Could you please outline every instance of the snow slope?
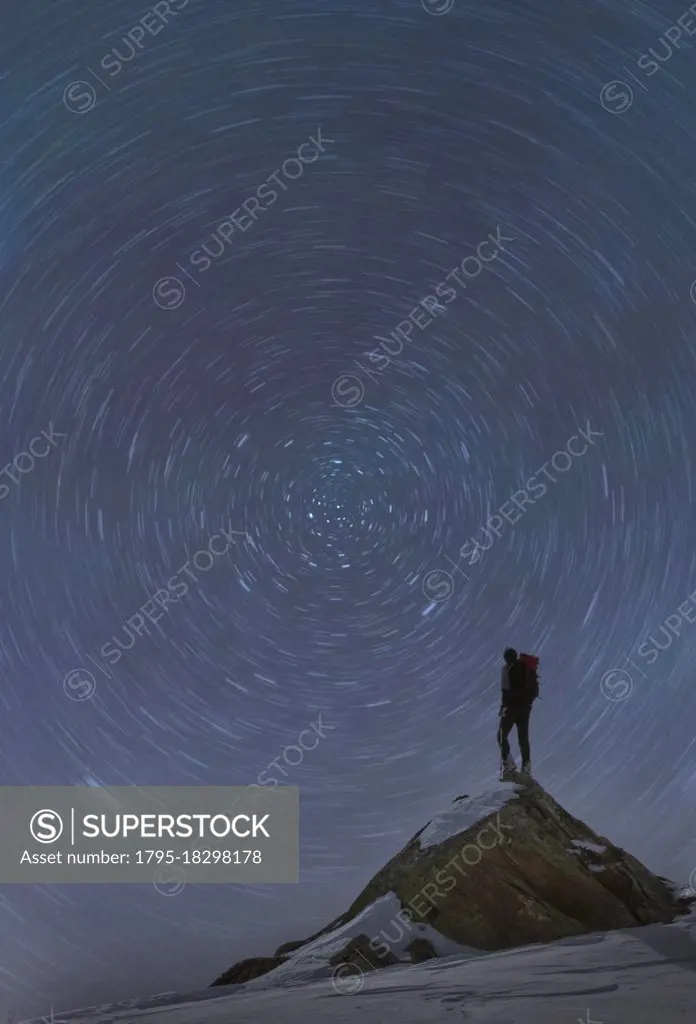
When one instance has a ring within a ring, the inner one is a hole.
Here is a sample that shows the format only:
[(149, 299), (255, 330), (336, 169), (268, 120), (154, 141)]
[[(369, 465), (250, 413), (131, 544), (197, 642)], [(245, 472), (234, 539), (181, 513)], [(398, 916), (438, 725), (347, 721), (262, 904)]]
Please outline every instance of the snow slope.
[(138, 1012), (134, 1007), (70, 1017), (72, 1024), (218, 1024), (330, 1024), (383, 1024), (387, 1019), (399, 1024), (421, 1024), (453, 1021), (474, 1024), (692, 1024), (696, 1019), (696, 916), (692, 914), (675, 923), (572, 938), (553, 943), (469, 958), (464, 954), (419, 965), (389, 968), (361, 976), (358, 972), (296, 988), (250, 992), (250, 985), (206, 1002), (154, 1008)]
[(432, 820), (418, 836), (420, 846), (423, 850), (436, 846), (474, 826), (491, 814), (503, 809), (508, 801), (516, 796), (519, 786), (511, 782), (502, 782), (496, 785), (486, 787), (485, 791), (473, 797), (465, 796), (457, 798), (450, 807)]
[[(376, 953), (385, 942), (393, 956), (411, 962), (406, 949), (417, 938), (429, 940), (438, 956), (447, 956), (464, 954), (469, 957), (481, 956), (481, 951), (460, 946), (441, 935), (426, 923), (412, 923), (408, 926), (403, 925), (396, 916), (402, 909), (396, 894), (390, 893), (376, 901), (341, 927), (325, 934), (297, 950), (286, 963), (276, 968), (272, 972), (246, 984), (245, 991), (256, 991), (283, 986), (293, 986), (322, 978), (331, 978), (335, 971), (328, 961), (345, 948), (350, 940), (360, 935), (365, 935), (371, 940), (375, 940)], [(366, 970), (371, 970), (368, 962)]]

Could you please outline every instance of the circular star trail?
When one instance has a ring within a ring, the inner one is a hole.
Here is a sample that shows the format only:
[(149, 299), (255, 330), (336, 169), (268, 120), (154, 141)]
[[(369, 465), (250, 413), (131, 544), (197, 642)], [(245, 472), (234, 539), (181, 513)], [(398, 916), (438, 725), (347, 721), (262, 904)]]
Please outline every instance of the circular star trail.
[[(28, 1016), (150, 991), (203, 987), (232, 963), (310, 934), (347, 908), (363, 884), (450, 798), (496, 776), (500, 655), (508, 643), (541, 657), (542, 696), (531, 721), (535, 775), (567, 809), (662, 873), (684, 883), (696, 862), (688, 821), (696, 790), (693, 730), (694, 488), (694, 61), (665, 34), (683, 12), (646, 4), (389, 0), (159, 3), (146, 12), (127, 0), (99, 7), (29, 0), (3, 34), (2, 380), (3, 776), (4, 785), (248, 785), (264, 775), (301, 791), (301, 880), (299, 886), (188, 886), (169, 900), (152, 886), (7, 886), (1, 900), (6, 1002)], [(320, 741), (292, 766), (283, 753), (311, 728)]]

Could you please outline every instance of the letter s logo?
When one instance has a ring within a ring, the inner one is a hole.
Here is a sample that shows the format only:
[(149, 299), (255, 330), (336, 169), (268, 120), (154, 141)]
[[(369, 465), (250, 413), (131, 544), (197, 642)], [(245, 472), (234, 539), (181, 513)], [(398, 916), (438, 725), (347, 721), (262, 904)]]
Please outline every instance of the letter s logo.
[(341, 375), (333, 381), (331, 392), (335, 404), (346, 408), (353, 408), (359, 404), (364, 397), (364, 387), (361, 380), (354, 374), (347, 373)]
[(45, 809), (36, 812), (32, 817), (29, 826), (31, 834), (36, 841), (45, 844), (54, 842), (59, 839), (63, 831), (63, 823), (59, 813), (49, 809)]

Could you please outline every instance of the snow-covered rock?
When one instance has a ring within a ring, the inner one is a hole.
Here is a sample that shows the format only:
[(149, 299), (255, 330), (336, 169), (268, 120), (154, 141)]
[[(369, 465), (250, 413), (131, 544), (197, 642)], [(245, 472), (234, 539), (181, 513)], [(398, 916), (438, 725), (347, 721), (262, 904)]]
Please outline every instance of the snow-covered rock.
[(480, 794), (460, 797), (424, 826), (372, 880), (343, 915), (311, 938), (281, 946), (272, 957), (240, 962), (215, 981), (215, 985), (241, 984), (253, 991), (304, 984), (335, 973), (368, 972), (434, 957), (467, 956), (596, 931), (670, 922), (685, 907), (670, 884), (566, 812), (538, 784), (520, 777), (493, 786)]
[(465, 796), (457, 798), (450, 807), (432, 820), (417, 837), (422, 850), (438, 845), (455, 836), (460, 835), (480, 822), (484, 821), (492, 814), (503, 809), (514, 791), (513, 784), (508, 782), (489, 788), (483, 793), (474, 797)]

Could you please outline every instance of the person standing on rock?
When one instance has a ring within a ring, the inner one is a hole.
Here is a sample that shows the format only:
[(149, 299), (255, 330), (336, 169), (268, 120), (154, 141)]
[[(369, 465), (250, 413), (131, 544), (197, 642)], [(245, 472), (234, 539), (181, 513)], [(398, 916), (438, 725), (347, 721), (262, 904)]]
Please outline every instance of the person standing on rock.
[(531, 757), (529, 735), (529, 723), (533, 703), (538, 695), (538, 682), (537, 667), (540, 660), (534, 656), (522, 654), (519, 656), (514, 648), (508, 647), (503, 653), (504, 663), (501, 673), (501, 702), (499, 726), (497, 736), (501, 754), (503, 778), (516, 771), (516, 764), (510, 753), (509, 735), (513, 727), (516, 727), (522, 762), (522, 772), (526, 775), (531, 775)]

